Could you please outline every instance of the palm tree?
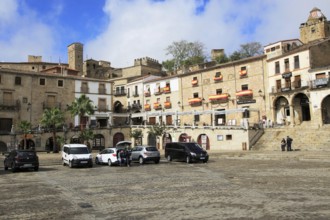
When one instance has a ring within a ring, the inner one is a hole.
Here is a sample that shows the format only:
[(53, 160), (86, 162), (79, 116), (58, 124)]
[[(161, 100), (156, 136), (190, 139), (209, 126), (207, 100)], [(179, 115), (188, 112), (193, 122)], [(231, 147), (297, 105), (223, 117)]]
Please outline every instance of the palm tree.
[(68, 106), (67, 110), (74, 116), (79, 115), (80, 125), (81, 130), (83, 130), (84, 126), (81, 122), (82, 122), (83, 118), (86, 114), (89, 115), (94, 114), (94, 107), (91, 100), (85, 95), (83, 93), (78, 99), (77, 97), (73, 103), (72, 101), (72, 104)]
[(89, 141), (90, 139), (91, 141), (94, 137), (94, 134), (92, 130), (90, 129), (85, 129), (83, 130), (82, 130), (80, 135), (79, 137), (85, 145), (89, 147), (88, 148), (90, 151), (91, 153), (91, 147)]
[(24, 138), (24, 144), (23, 149), (26, 148), (27, 148), (27, 135), (31, 130), (31, 123), (27, 121), (23, 120), (25, 121), (21, 121), (18, 126), (23, 134)]
[(56, 153), (58, 152), (57, 146), (56, 133), (56, 128), (64, 123), (64, 114), (60, 109), (56, 107), (57, 108), (47, 109), (45, 110), (42, 116), (41, 123), (44, 126), (52, 128), (53, 144), (53, 152)]

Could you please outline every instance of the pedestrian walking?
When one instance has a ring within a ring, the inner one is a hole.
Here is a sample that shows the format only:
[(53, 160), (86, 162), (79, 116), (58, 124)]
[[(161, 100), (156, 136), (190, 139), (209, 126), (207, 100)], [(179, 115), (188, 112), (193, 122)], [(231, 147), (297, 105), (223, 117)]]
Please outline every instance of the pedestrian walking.
[(285, 151), (286, 145), (286, 141), (284, 137), (281, 141), (281, 150), (284, 151)]
[(287, 151), (292, 151), (292, 143), (293, 139), (291, 137), (287, 136), (286, 142), (287, 146)]

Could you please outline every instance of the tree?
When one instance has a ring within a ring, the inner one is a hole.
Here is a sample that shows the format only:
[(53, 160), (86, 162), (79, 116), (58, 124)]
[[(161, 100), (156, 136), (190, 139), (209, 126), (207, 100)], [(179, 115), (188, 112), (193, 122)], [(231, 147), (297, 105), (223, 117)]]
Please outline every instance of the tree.
[(130, 135), (131, 138), (134, 138), (134, 142), (135, 146), (137, 144), (137, 140), (143, 136), (142, 132), (143, 133), (141, 129), (134, 129), (136, 130), (131, 130)]
[(23, 120), (24, 121), (21, 121), (18, 125), (19, 128), (23, 134), (24, 138), (24, 144), (23, 149), (26, 148), (27, 148), (27, 134), (30, 133), (31, 129), (31, 123), (27, 121)]
[(40, 123), (45, 126), (51, 128), (53, 140), (53, 152), (56, 153), (58, 152), (57, 145), (56, 127), (62, 126), (65, 120), (64, 118), (64, 114), (59, 108), (55, 107), (57, 108), (46, 109), (44, 112)]
[(230, 60), (233, 61), (241, 59), (246, 58), (263, 54), (263, 48), (260, 42), (250, 42), (250, 43), (242, 44), (241, 43), (240, 48), (238, 51), (234, 51), (232, 55), (230, 55)]
[(170, 72), (174, 71), (175, 63), (173, 59), (171, 60), (167, 60), (162, 62), (162, 64), (163, 68)]
[(205, 45), (198, 41), (194, 42), (188, 42), (184, 40), (181, 41), (175, 42), (174, 42), (166, 48), (167, 53), (165, 54), (168, 55), (172, 55), (173, 57), (174, 69), (177, 69), (178, 67), (196, 64), (204, 62), (206, 60), (206, 56), (204, 55), (204, 51)]
[(216, 57), (215, 57), (214, 61), (219, 64), (226, 63), (230, 60), (229, 59), (226, 54), (222, 54), (220, 55)]
[(77, 97), (73, 103), (72, 101), (72, 104), (68, 106), (67, 110), (74, 116), (78, 115), (79, 116), (81, 132), (84, 128), (84, 124), (82, 124), (83, 117), (87, 114), (88, 115), (94, 114), (94, 107), (91, 100), (85, 95), (83, 93), (78, 99)]
[(249, 43), (248, 43), (240, 45), (240, 47), (241, 47), (239, 52), (241, 53), (243, 59), (244, 58), (260, 55), (263, 54), (263, 46), (258, 42), (251, 42)]
[(165, 134), (167, 129), (165, 125), (163, 124), (161, 125), (154, 125), (150, 127), (149, 128), (148, 134), (155, 136), (157, 139)]
[(91, 147), (89, 141), (89, 140), (93, 140), (94, 136), (94, 134), (92, 130), (90, 129), (85, 129), (83, 130), (82, 130), (79, 137), (82, 142), (87, 145), (90, 151), (91, 151)]

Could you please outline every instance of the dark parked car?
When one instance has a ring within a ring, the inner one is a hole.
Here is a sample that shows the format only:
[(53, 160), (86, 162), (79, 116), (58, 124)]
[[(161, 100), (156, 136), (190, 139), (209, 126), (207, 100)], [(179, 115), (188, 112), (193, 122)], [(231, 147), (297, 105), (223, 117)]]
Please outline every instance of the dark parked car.
[(185, 161), (188, 163), (201, 161), (205, 163), (208, 161), (209, 157), (208, 153), (202, 148), (199, 144), (190, 142), (174, 142), (170, 143), (165, 144), (165, 157), (166, 157), (168, 161), (172, 161), (172, 159), (176, 159), (178, 160)]
[(4, 161), (4, 170), (8, 170), (10, 167), (13, 173), (19, 169), (33, 169), (38, 172), (39, 166), (39, 160), (37, 155), (35, 151), (33, 150), (13, 150), (7, 154)]

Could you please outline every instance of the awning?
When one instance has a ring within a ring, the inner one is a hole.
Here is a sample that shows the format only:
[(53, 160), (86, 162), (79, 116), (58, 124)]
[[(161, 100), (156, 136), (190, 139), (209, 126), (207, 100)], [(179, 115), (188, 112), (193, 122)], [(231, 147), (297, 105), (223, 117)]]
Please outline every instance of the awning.
[(236, 92), (236, 96), (252, 96), (253, 95), (253, 91), (251, 90), (241, 90), (243, 91)]
[(240, 76), (244, 76), (247, 75), (247, 70), (242, 70), (239, 72)]
[(223, 80), (223, 75), (221, 75), (217, 77), (214, 77), (214, 81), (219, 81)]
[(224, 99), (228, 99), (228, 94), (220, 94), (216, 95), (212, 95), (208, 97), (210, 98), (207, 98), (211, 101), (219, 100)]
[(192, 98), (188, 100), (189, 104), (199, 103), (203, 101), (202, 100), (201, 98)]
[(198, 84), (198, 80), (192, 80), (191, 84), (192, 82), (192, 85), (197, 85)]

